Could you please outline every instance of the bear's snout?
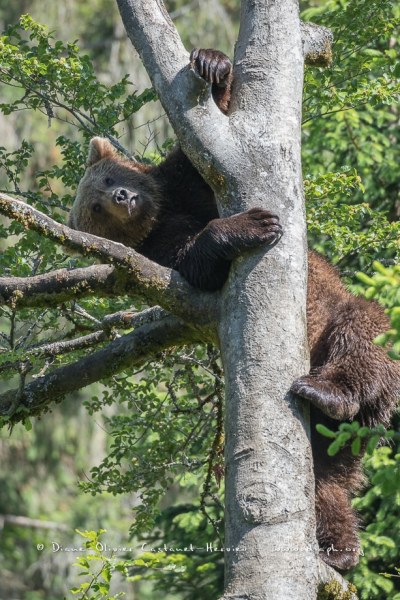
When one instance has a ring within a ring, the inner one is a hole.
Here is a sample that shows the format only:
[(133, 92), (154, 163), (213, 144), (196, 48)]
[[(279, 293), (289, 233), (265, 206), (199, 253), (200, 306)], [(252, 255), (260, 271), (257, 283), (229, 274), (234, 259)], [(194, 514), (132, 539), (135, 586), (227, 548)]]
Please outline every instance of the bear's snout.
[(138, 198), (138, 194), (130, 191), (124, 188), (118, 188), (113, 191), (112, 197), (113, 201), (117, 204), (121, 204), (134, 205)]

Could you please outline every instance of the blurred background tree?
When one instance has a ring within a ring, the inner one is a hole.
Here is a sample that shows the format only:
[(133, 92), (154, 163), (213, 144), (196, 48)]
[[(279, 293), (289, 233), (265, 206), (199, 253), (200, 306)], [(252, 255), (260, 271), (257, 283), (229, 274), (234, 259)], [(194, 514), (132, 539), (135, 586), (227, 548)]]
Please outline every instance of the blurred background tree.
[[(123, 591), (130, 600), (164, 597), (168, 600), (217, 598), (222, 588), (222, 554), (218, 549), (223, 538), (221, 494), (222, 411), (220, 366), (213, 349), (188, 348), (146, 366), (137, 373), (127, 372), (77, 393), (40, 419), (1, 433), (0, 542), (0, 599), (32, 600), (61, 598), (80, 583), (74, 552), (52, 552), (52, 541), (67, 548), (83, 545), (74, 529), (107, 529), (102, 540), (109, 545), (133, 547), (140, 560), (113, 578), (112, 594)], [(16, 193), (60, 220), (64, 219), (83, 169), (88, 139), (95, 134), (111, 134), (128, 151), (145, 160), (159, 160), (171, 144), (172, 131), (150, 89), (149, 79), (125, 34), (114, 0), (70, 0), (55, 3), (51, 0), (0, 0), (0, 30), (9, 31), (0, 44), (0, 190)], [(397, 0), (313, 0), (300, 2), (304, 19), (327, 25), (335, 34), (334, 60), (330, 69), (306, 69), (304, 99), (303, 162), (310, 244), (337, 264), (351, 289), (383, 302), (392, 316), (391, 346), (398, 354), (400, 297), (398, 267), (400, 250), (399, 123), (400, 64), (398, 60), (400, 4)], [(349, 577), (357, 584), (361, 598), (400, 600), (400, 579), (379, 574), (395, 574), (400, 564), (400, 514), (399, 447), (380, 447), (365, 461), (370, 483), (356, 503), (364, 519), (362, 561)], [(32, 358), (32, 346), (97, 330), (104, 316), (132, 306), (133, 298), (108, 299), (90, 298), (57, 309), (15, 311), (12, 307), (0, 309), (0, 392), (21, 380), (28, 353), (36, 375), (74, 359), (80, 354)], [(238, 22), (240, 0), (179, 0), (165, 2), (188, 50), (194, 47), (217, 47), (232, 57)], [(27, 276), (70, 265), (86, 265), (88, 260), (68, 257), (51, 243), (0, 216), (0, 274)], [(192, 544), (205, 550), (194, 552), (179, 552)], [(37, 528), (36, 519), (47, 521), (47, 528)], [(15, 28), (22, 14), (32, 15)], [(23, 526), (11, 517), (27, 517)], [(375, 260), (383, 264), (373, 276)], [(47, 26), (54, 39), (34, 21)], [(355, 278), (360, 269), (365, 279)]]

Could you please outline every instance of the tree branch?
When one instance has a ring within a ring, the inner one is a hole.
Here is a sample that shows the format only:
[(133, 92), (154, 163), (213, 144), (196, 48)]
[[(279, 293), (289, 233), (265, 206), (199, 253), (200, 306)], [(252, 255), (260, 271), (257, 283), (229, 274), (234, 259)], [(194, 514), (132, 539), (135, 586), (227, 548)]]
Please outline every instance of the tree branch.
[(8, 372), (20, 372), (22, 362), (26, 371), (29, 367), (29, 356), (43, 356), (52, 358), (61, 354), (65, 354), (87, 348), (91, 348), (96, 345), (108, 339), (108, 334), (104, 331), (100, 330), (71, 340), (59, 340), (38, 345), (26, 348), (24, 359), (15, 362), (10, 361), (0, 364), (0, 374), (3, 375)]
[[(133, 284), (137, 286), (136, 292), (147, 299), (151, 304), (158, 304), (185, 320), (202, 326), (211, 324), (216, 320), (219, 303), (218, 302), (219, 294), (212, 294), (195, 290), (178, 272), (161, 266), (147, 259), (130, 248), (118, 243), (85, 233), (76, 231), (55, 221), (31, 206), (22, 201), (0, 193), (0, 213), (20, 222), (27, 228), (32, 229), (64, 246), (77, 250), (82, 253), (97, 256), (125, 270), (130, 277)], [(102, 274), (107, 280), (107, 272)]]
[(0, 530), (2, 530), (6, 524), (7, 525), (26, 527), (39, 529), (54, 530), (69, 531), (71, 528), (64, 524), (50, 521), (45, 521), (37, 519), (33, 519), (25, 516), (13, 515), (5, 514), (7, 515), (0, 515)]
[(44, 356), (48, 356), (53, 357), (58, 355), (93, 347), (95, 345), (107, 340), (107, 332), (100, 330), (95, 332), (69, 340), (60, 340), (29, 347), (25, 350), (27, 355)]
[(117, 269), (113, 266), (104, 264), (74, 269), (61, 269), (43, 274), (30, 277), (0, 277), (0, 305), (5, 304), (15, 307), (30, 307), (53, 306), (71, 300), (96, 294), (104, 296), (115, 296), (129, 293), (138, 292), (138, 286), (124, 269)]
[[(31, 356), (38, 356), (55, 357), (61, 354), (65, 354), (87, 348), (92, 348), (102, 342), (114, 339), (119, 336), (114, 329), (119, 328), (125, 329), (142, 327), (145, 324), (161, 320), (170, 314), (157, 306), (138, 312), (134, 309), (126, 311), (121, 311), (105, 316), (103, 320), (98, 322), (98, 329), (88, 334), (72, 339), (61, 339), (34, 345), (26, 348), (24, 358), (18, 361), (11, 361), (0, 363), (0, 375), (10, 371), (19, 372), (21, 368), (21, 361), (24, 363)], [(28, 363), (25, 368), (29, 367)]]
[(139, 54), (155, 88), (182, 147), (209, 184), (216, 188), (221, 182), (219, 161), (228, 166), (229, 149), (233, 144), (228, 118), (221, 114), (212, 99), (209, 85), (202, 79), (194, 75), (189, 66), (189, 54), (185, 49), (178, 33), (161, 0), (116, 0), (128, 36)]
[(104, 330), (109, 330), (113, 327), (122, 328), (126, 328), (139, 327), (145, 324), (151, 323), (155, 321), (158, 321), (169, 316), (169, 313), (158, 306), (155, 306), (138, 312), (135, 309), (123, 311), (108, 315), (103, 319), (102, 324)]
[(113, 341), (100, 350), (75, 362), (57, 369), (47, 375), (30, 382), (21, 390), (12, 389), (0, 395), (0, 415), (4, 417), (9, 416), (12, 424), (22, 421), (28, 416), (34, 416), (40, 414), (52, 403), (61, 401), (65, 396), (101, 379), (107, 378), (127, 368), (141, 364), (163, 350), (188, 343), (195, 343), (201, 341), (201, 337), (197, 331), (172, 315), (162, 316), (161, 320), (147, 323), (132, 332)]

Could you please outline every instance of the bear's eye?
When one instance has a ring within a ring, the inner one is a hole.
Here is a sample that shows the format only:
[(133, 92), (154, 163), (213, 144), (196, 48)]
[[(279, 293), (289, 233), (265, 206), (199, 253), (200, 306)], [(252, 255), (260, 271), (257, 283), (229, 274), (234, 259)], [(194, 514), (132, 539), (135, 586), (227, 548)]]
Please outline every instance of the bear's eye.
[(111, 186), (115, 183), (114, 179), (110, 177), (106, 177), (104, 181), (107, 186)]
[(100, 213), (102, 209), (101, 205), (98, 203), (97, 203), (92, 206), (92, 208), (93, 212), (98, 213)]

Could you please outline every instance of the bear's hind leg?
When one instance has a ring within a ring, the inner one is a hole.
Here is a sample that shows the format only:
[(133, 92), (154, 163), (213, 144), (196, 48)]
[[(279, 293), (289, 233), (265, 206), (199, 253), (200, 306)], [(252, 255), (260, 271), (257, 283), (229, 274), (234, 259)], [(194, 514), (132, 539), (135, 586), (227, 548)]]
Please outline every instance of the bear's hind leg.
[(346, 385), (345, 378), (340, 377), (344, 364), (331, 364), (326, 368), (316, 369), (309, 374), (299, 378), (291, 385), (291, 391), (299, 396), (308, 400), (323, 413), (336, 420), (342, 421), (353, 419), (360, 409), (360, 403), (357, 394), (352, 393), (351, 388)]
[(400, 388), (400, 368), (388, 355), (386, 349), (377, 346), (373, 341), (376, 336), (388, 329), (389, 323), (383, 309), (376, 304), (348, 294), (347, 300), (332, 308), (330, 317), (325, 326), (311, 346), (311, 373), (301, 377), (292, 384), (291, 391), (308, 400), (330, 418), (341, 421), (356, 419), (363, 425), (374, 426), (381, 423), (387, 426), (394, 409)]
[(358, 519), (351, 505), (351, 499), (349, 491), (333, 479), (316, 478), (316, 503), (317, 539), (319, 544), (321, 557), (327, 564), (336, 569), (342, 571), (348, 570), (358, 563), (360, 552), (360, 544), (358, 534)]

